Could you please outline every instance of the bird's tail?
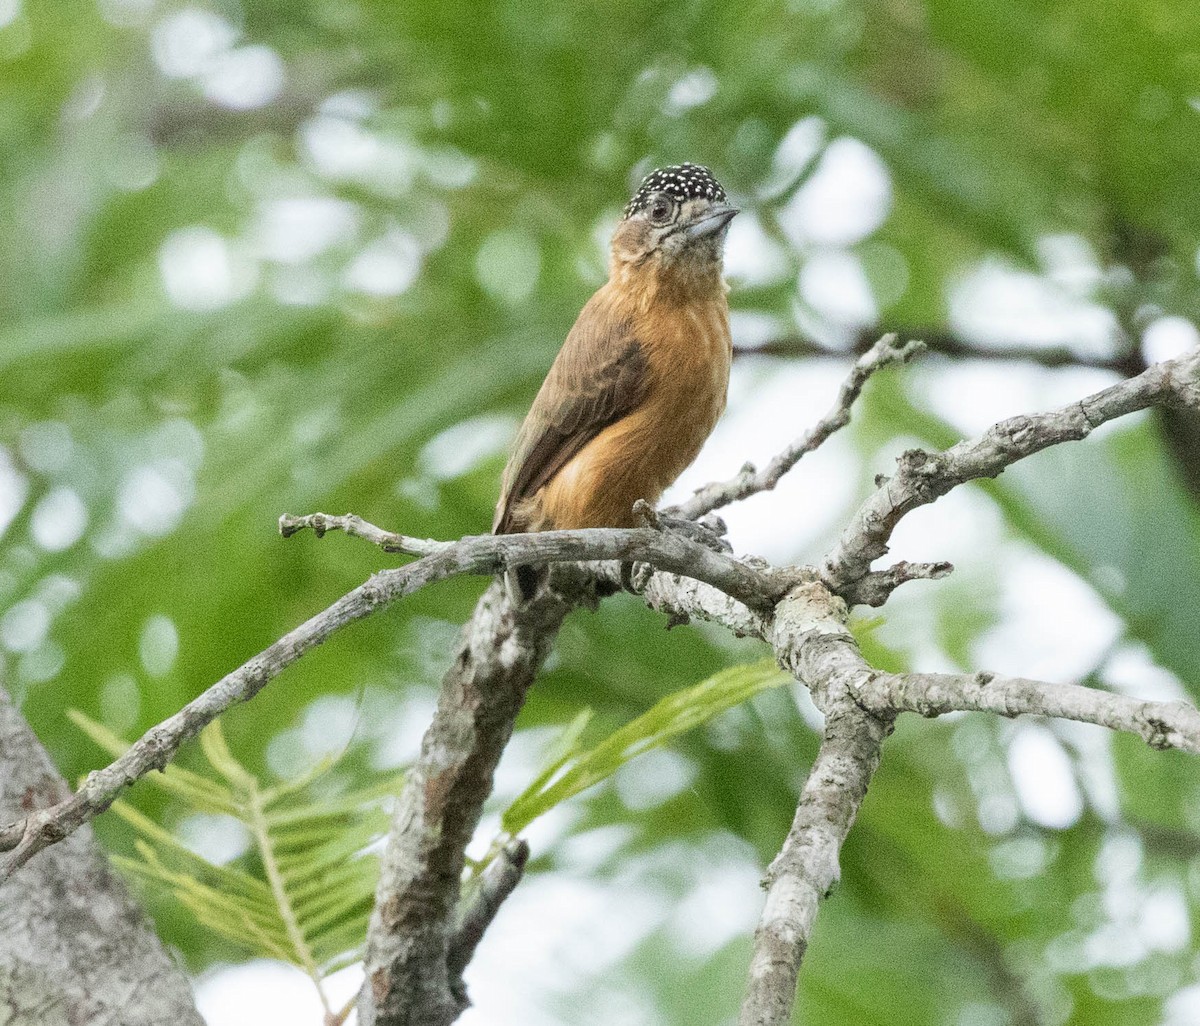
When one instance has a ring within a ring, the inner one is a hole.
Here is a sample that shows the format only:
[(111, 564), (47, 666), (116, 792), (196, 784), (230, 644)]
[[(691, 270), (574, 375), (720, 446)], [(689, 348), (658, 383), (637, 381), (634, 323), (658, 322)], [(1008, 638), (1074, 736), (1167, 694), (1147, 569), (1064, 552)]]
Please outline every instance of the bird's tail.
[(508, 568), (503, 575), (507, 595), (511, 603), (518, 606), (526, 605), (541, 590), (548, 578), (548, 571), (545, 567), (518, 566)]

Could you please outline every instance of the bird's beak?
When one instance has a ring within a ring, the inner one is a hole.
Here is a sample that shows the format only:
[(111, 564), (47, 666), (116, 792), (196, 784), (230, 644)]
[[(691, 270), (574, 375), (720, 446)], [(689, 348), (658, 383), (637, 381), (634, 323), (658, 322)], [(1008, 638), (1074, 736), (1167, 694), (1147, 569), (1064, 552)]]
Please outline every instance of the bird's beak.
[(696, 220), (686, 228), (686, 233), (690, 239), (697, 240), (714, 236), (724, 229), (729, 223), (740, 211), (736, 208), (726, 204), (719, 203), (711, 206)]

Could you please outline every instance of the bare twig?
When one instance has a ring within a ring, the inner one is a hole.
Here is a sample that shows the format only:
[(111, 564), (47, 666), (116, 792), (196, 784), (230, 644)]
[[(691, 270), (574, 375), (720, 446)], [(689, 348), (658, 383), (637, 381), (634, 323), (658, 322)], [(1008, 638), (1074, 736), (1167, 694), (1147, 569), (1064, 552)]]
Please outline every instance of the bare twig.
[(777, 455), (763, 471), (757, 471), (752, 464), (746, 464), (738, 474), (725, 482), (714, 482), (697, 491), (692, 497), (670, 512), (689, 519), (695, 519), (707, 513), (754, 494), (773, 489), (781, 478), (806, 454), (815, 450), (837, 431), (849, 423), (852, 407), (868, 379), (877, 371), (891, 364), (907, 362), (924, 349), (924, 343), (914, 340), (900, 345), (896, 336), (888, 334), (882, 337), (862, 356), (855, 362), (830, 411), (802, 436)]
[(905, 583), (917, 580), (937, 580), (948, 576), (953, 570), (953, 565), (946, 561), (931, 563), (911, 563), (907, 561), (901, 561), (881, 571), (872, 571), (841, 592), (844, 599), (851, 605), (859, 604), (875, 607), (884, 605), (896, 588)]
[[(636, 588), (649, 607), (670, 616), (702, 619), (722, 625), (738, 636), (764, 637), (767, 629), (762, 615), (709, 584), (643, 564), (650, 572)], [(280, 516), (281, 530), (287, 537), (311, 526), (321, 536), (325, 531), (341, 530), (350, 535), (362, 538), (387, 550), (417, 555), (441, 550), (452, 543), (411, 537), (384, 530), (353, 515), (338, 516), (317, 513), (305, 516)], [(783, 572), (753, 558), (742, 560), (752, 567), (772, 574), (779, 582), (780, 591), (804, 580), (818, 580), (816, 569), (790, 568)], [(629, 582), (618, 561), (594, 562), (590, 567), (600, 585), (610, 591), (624, 590)], [(719, 518), (711, 517), (694, 523), (716, 535), (724, 530)], [(648, 518), (656, 531), (663, 529), (661, 514), (651, 510), (654, 515)], [(634, 507), (640, 511), (646, 506), (639, 501)]]
[[(421, 567), (421, 572), (405, 594), (447, 577), (465, 574), (497, 574), (517, 565), (546, 566), (557, 563), (611, 561), (647, 563), (660, 570), (681, 574), (710, 585), (754, 609), (767, 610), (795, 582), (795, 571), (788, 568), (774, 568), (762, 561), (737, 559), (719, 548), (667, 526), (626, 529), (597, 528), (524, 534), (468, 536), (450, 544), (393, 535), (412, 545), (402, 550), (410, 553), (428, 547), (431, 553), (401, 569), (407, 572)], [(362, 528), (348, 532), (372, 539), (372, 533), (389, 534), (356, 518)], [(325, 516), (327, 531), (331, 521), (343, 521), (348, 518)], [(380, 571), (375, 578), (384, 578), (397, 571)], [(292, 524), (304, 518), (285, 518)]]
[(1012, 464), (1049, 446), (1084, 438), (1102, 423), (1155, 404), (1200, 406), (1200, 350), (1194, 350), (1177, 359), (1154, 365), (1140, 374), (1054, 412), (1014, 417), (997, 423), (976, 439), (964, 441), (939, 454), (911, 449), (900, 456), (897, 470), (857, 511), (822, 565), (823, 577), (835, 591), (847, 593), (868, 574), (872, 561), (888, 552), (888, 543), (895, 527), (908, 512), (932, 502), (964, 482), (985, 477), (995, 477)]
[(342, 531), (346, 534), (366, 540), (388, 553), (399, 553), (417, 556), (425, 556), (444, 551), (456, 543), (429, 539), (420, 539), (382, 529), (354, 514), (334, 515), (317, 512), (308, 515), (296, 516), (285, 514), (280, 517), (278, 523), (280, 533), (285, 539), (305, 529), (311, 529), (319, 538), (329, 531)]
[(1090, 723), (1140, 736), (1153, 748), (1174, 748), (1200, 755), (1200, 711), (1185, 702), (1161, 702), (1147, 701), (1078, 685), (1052, 683), (980, 672), (973, 674), (876, 674), (855, 693), (860, 706), (878, 715), (911, 710), (929, 718), (953, 711), (990, 711), (1007, 717), (1039, 715)]
[(353, 1011), (357, 1002), (357, 995), (355, 995), (338, 1010), (332, 1014), (326, 1013), (324, 1022), (324, 1026), (343, 1026)]
[(414, 565), (395, 571), (387, 571), (372, 578), (217, 682), (178, 712), (149, 730), (140, 740), (107, 767), (90, 773), (80, 788), (65, 801), (30, 814), (15, 827), (3, 830), (6, 842), (20, 838), (0, 870), (0, 881), (5, 880), (39, 851), (59, 841), (108, 808), (121, 791), (152, 770), (164, 768), (184, 742), (197, 735), (202, 728), (235, 703), (247, 701), (278, 674), (341, 627), (366, 616), (404, 592), (404, 586), (411, 578)]
[(468, 1004), (462, 976), (484, 934), (494, 919), (504, 901), (508, 898), (521, 880), (530, 851), (527, 842), (519, 838), (509, 842), (502, 847), (480, 878), (477, 891), (463, 913), (450, 944), (447, 958), (452, 990), (464, 1011)]

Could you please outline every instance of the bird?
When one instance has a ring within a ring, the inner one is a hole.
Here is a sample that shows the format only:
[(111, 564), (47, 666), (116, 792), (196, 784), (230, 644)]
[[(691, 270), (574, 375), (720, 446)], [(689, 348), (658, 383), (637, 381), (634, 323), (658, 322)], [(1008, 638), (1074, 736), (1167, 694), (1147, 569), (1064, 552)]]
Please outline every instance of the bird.
[[(553, 363), (518, 432), (505, 469), (493, 523), (494, 535), (561, 529), (637, 526), (634, 502), (641, 499), (653, 505), (696, 456), (725, 408), (732, 355), (723, 249), (730, 222), (738, 212), (708, 167), (686, 162), (651, 171), (630, 199), (611, 239), (608, 281), (587, 301)], [(537, 576), (529, 573), (514, 577), (526, 598), (536, 586)]]

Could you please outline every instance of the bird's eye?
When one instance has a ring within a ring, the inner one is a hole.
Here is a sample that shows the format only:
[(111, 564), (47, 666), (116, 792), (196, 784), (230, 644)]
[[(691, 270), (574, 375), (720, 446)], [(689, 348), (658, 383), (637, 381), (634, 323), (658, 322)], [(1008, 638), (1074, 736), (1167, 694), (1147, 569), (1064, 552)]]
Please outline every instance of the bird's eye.
[(669, 221), (673, 212), (673, 206), (670, 200), (665, 197), (660, 197), (651, 204), (649, 211), (650, 219), (657, 224), (664, 224)]

